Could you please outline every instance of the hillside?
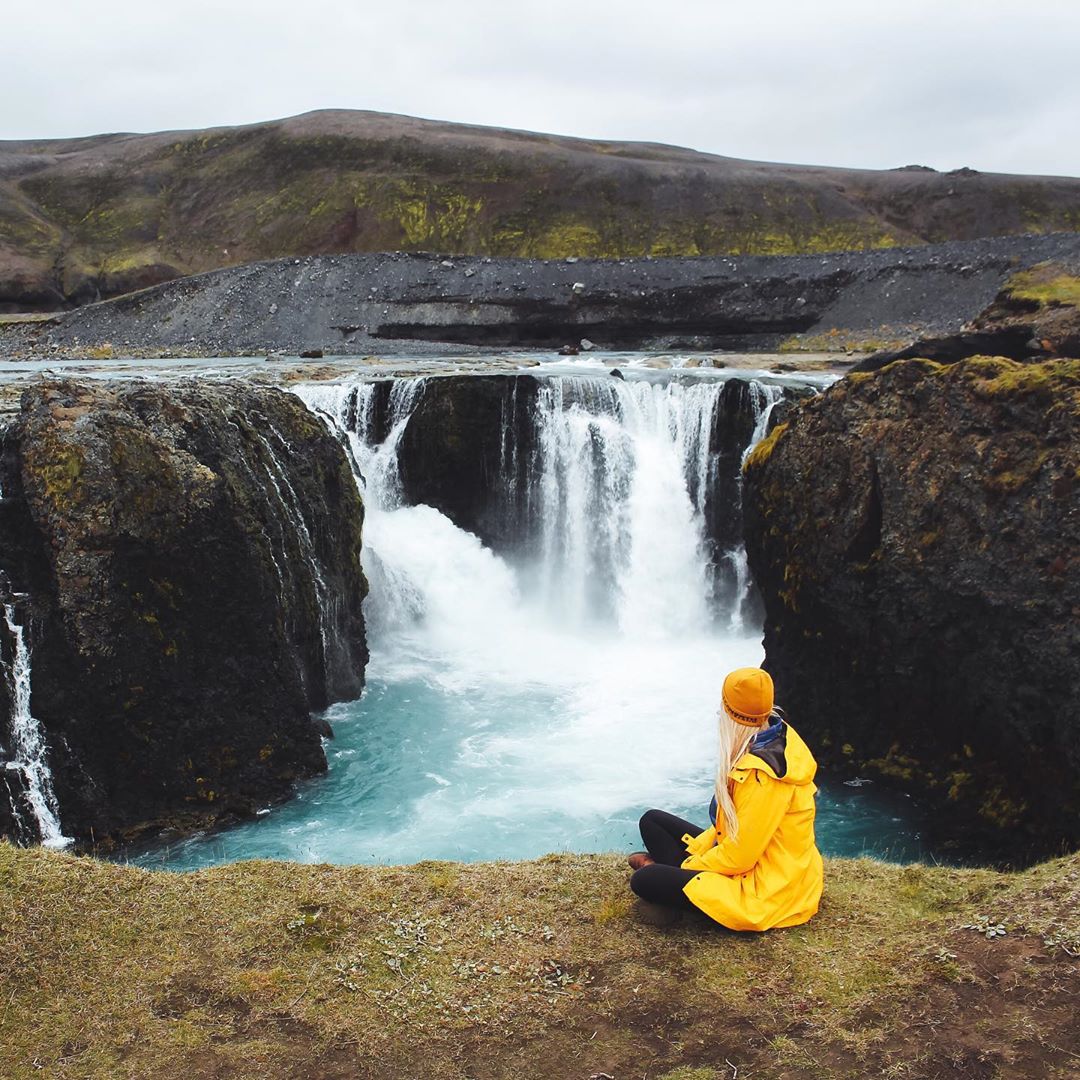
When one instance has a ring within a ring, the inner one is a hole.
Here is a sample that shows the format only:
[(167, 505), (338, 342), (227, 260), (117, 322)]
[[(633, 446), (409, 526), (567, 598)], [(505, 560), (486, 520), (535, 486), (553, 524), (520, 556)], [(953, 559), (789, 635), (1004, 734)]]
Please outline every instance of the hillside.
[(850, 170), (750, 162), (654, 144), (602, 142), (450, 124), (367, 112), (324, 111), (275, 122), (205, 131), (102, 135), (77, 140), (0, 142), (0, 311), (53, 310), (123, 293), (178, 276), (268, 258), (311, 254), (431, 250), (479, 255), (532, 257), (821, 253), (1027, 233), (1080, 230), (1080, 179), (981, 174), (967, 168), (944, 174), (911, 165), (888, 171)]

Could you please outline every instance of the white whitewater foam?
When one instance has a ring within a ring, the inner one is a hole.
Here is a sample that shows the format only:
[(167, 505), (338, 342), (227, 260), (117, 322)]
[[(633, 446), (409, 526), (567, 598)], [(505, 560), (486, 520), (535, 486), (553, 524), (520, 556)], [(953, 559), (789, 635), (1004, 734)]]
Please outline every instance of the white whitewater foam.
[(31, 713), (31, 660), (23, 626), (17, 623), (14, 605), (5, 602), (3, 608), (6, 625), (14, 643), (14, 654), (7, 671), (13, 702), (13, 714), (11, 721), (12, 758), (7, 767), (19, 770), (25, 779), (27, 796), (42, 843), (45, 847), (62, 848), (73, 842), (62, 833), (41, 726)]

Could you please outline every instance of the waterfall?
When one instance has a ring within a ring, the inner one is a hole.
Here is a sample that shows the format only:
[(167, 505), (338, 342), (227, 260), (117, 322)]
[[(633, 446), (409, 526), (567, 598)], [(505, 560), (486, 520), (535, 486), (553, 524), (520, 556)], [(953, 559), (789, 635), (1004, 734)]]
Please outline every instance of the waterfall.
[(784, 398), (784, 391), (782, 387), (753, 380), (749, 384), (752, 404), (756, 415), (755, 425), (750, 439), (742, 453), (741, 462), (743, 466), (753, 449), (767, 434), (771, 417), (775, 408)]
[[(486, 375), (473, 392), (468, 379), (406, 378), (299, 385), (292, 388), (344, 445), (365, 504), (362, 556), (370, 587), (364, 610), (372, 648), (365, 693), (327, 714), (336, 731), (328, 776), (296, 800), (241, 828), (239, 837), (189, 841), (180, 859), (188, 866), (253, 855), (339, 862), (530, 857), (552, 850), (608, 850), (628, 843), (644, 806), (665, 806), (693, 821), (705, 814), (715, 761), (715, 717), (725, 671), (762, 661), (760, 628), (733, 603), (750, 585), (737, 530), (739, 457), (780, 391), (714, 378), (633, 379), (540, 373), (517, 376)], [(417, 497), (420, 492), (467, 519), (484, 532), (490, 546)], [(418, 462), (438, 460), (446, 452), (445, 488), (431, 483)], [(712, 588), (718, 566), (729, 573), (738, 587)]]
[[(281, 461), (281, 453), (290, 454), (291, 450), (286, 440), (269, 421), (265, 421), (268, 431), (280, 450), (275, 449), (271, 439), (256, 431), (255, 436), (266, 456), (260, 455), (260, 462), (285, 518), (291, 525), (314, 591), (324, 673), (329, 678), (332, 637), (327, 628), (327, 623), (335, 624), (334, 616), (339, 603), (338, 598), (331, 594), (320, 568), (319, 560), (311, 533), (303, 513), (303, 506), (288, 476), (288, 471)], [(280, 581), (281, 567), (273, 553), (272, 543), (269, 551)], [(282, 558), (287, 560), (287, 551), (283, 535), (281, 539)]]
[[(347, 448), (366, 507), (364, 564), (373, 588), (369, 614), (376, 626), (397, 625), (439, 611), (455, 626), (468, 611), (477, 613), (474, 626), (526, 598), (563, 627), (613, 625), (624, 635), (645, 639), (667, 639), (725, 626), (741, 634), (751, 585), (742, 546), (715, 554), (706, 532), (706, 505), (715, 487), (716, 454), (712, 448), (723, 380), (626, 381), (605, 376), (541, 376), (528, 447), (515, 440), (517, 382), (500, 418), (503, 490), (492, 490), (490, 498), (521, 518), (522, 551), (504, 553), (515, 570), (430, 507), (406, 506), (397, 459), (402, 436), (429, 380), (424, 377), (391, 381), (301, 385), (293, 389), (327, 423)], [(784, 395), (783, 388), (755, 381), (748, 383), (755, 428), (742, 457), (766, 431), (771, 411)], [(715, 563), (728, 566), (734, 583), (725, 603), (717, 596)], [(530, 455), (524, 474), (518, 467), (521, 454)], [(514, 489), (527, 476), (527, 492)]]
[[(751, 404), (755, 415), (755, 424), (749, 440), (742, 451), (738, 478), (740, 497), (742, 486), (742, 469), (755, 446), (764, 438), (768, 431), (773, 412), (785, 396), (783, 387), (754, 380), (749, 383)], [(734, 594), (729, 617), (729, 628), (732, 633), (739, 634), (746, 632), (748, 613), (752, 609), (753, 585), (746, 552), (743, 545), (739, 544), (724, 555), (734, 575)]]
[(4, 768), (20, 774), (25, 787), (24, 797), (33, 816), (42, 845), (61, 849), (72, 842), (62, 834), (59, 819), (59, 812), (53, 788), (42, 730), (31, 712), (31, 659), (23, 626), (17, 620), (13, 603), (3, 603), (5, 623), (12, 642), (12, 655), (9, 663), (4, 663), (4, 676), (8, 683), (13, 708), (10, 724), (10, 758)]
[[(324, 417), (347, 451), (356, 482), (365, 503), (365, 539), (361, 559), (372, 590), (365, 610), (369, 624), (378, 629), (411, 623), (427, 614), (434, 622), (441, 611), (449, 625), (453, 625), (455, 598), (445, 593), (445, 585), (462, 580), (464, 566), (495, 560), (474, 538), (458, 530), (442, 515), (428, 507), (404, 507), (398, 456), (400, 441), (426, 382), (424, 377), (393, 380), (383, 403), (386, 383), (324, 384), (300, 386), (293, 388), (311, 410)], [(450, 574), (442, 563), (452, 551), (458, 557), (459, 570)]]
[(614, 617), (622, 632), (660, 638), (702, 629), (708, 619), (706, 559), (703, 517), (708, 481), (710, 431), (719, 387), (715, 384), (692, 385), (567, 377), (549, 381), (541, 388), (537, 419), (536, 472), (543, 534), (541, 563), (546, 596), (574, 623), (601, 616)]
[(368, 511), (390, 511), (400, 507), (402, 500), (401, 482), (397, 457), (400, 441), (413, 410), (422, 395), (426, 377), (395, 379), (390, 385), (385, 418), (385, 432), (380, 439), (376, 430), (378, 419), (377, 398), (385, 384), (370, 382), (302, 385), (292, 388), (310, 409), (328, 419), (332, 430), (343, 440), (353, 466), (354, 474)]

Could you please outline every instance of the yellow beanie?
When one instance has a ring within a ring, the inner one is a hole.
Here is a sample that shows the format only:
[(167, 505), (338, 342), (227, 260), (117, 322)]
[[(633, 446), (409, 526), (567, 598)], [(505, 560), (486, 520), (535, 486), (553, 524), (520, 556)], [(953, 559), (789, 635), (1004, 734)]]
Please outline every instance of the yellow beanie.
[(760, 668), (743, 668), (730, 672), (723, 682), (722, 701), (725, 712), (736, 723), (750, 727), (761, 727), (768, 719), (774, 705), (774, 691), (773, 682), (769, 674)]

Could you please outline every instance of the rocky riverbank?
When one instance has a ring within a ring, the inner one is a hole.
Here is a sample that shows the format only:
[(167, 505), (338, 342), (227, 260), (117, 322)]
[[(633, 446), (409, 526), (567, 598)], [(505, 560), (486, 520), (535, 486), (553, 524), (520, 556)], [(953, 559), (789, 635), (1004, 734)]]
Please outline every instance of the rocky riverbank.
[[(47, 381), (26, 391), (17, 421), (3, 434), (0, 557), (6, 601), (14, 604), (33, 653), (33, 717), (42, 732), (64, 833), (83, 843), (105, 843), (149, 829), (198, 826), (250, 813), (287, 794), (296, 780), (327, 767), (312, 711), (360, 692), (367, 655), (361, 606), (367, 587), (359, 563), (363, 511), (342, 448), (292, 394), (239, 384), (208, 386), (135, 382), (119, 385)], [(4, 819), (33, 825), (34, 807), (19, 798)], [(15, 645), (6, 633), (0, 644), (8, 661)]]
[(853, 374), (795, 410), (750, 457), (746, 471), (745, 526), (750, 563), (764, 596), (766, 662), (793, 722), (811, 735), (827, 765), (922, 791), (937, 807), (937, 832), (1021, 859), (1080, 843), (1080, 731), (1074, 715), (1080, 688), (1080, 602), (1075, 561), (1080, 550), (1080, 360), (1034, 363), (982, 358), (945, 366), (918, 359), (892, 365), (875, 374)]
[(875, 371), (899, 359), (923, 358), (950, 364), (967, 357), (985, 355), (1000, 356), (1025, 362), (1065, 357), (1080, 358), (1080, 268), (1074, 260), (1064, 263), (1048, 261), (1010, 276), (992, 303), (958, 333), (936, 338), (923, 338), (900, 350), (880, 352), (861, 361), (851, 369), (856, 372)]
[(383, 355), (496, 347), (638, 349), (739, 349), (797, 351), (872, 351), (902, 346), (922, 337), (953, 334), (990, 305), (1012, 275), (1051, 260), (1080, 273), (1080, 234), (992, 239), (907, 249), (812, 256), (537, 260), (397, 254), (323, 256), (255, 263), (187, 278), (48, 318), (0, 322), (0, 356), (21, 357), (201, 356), (286, 354)]

